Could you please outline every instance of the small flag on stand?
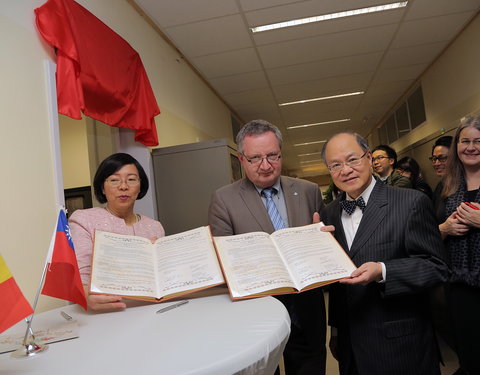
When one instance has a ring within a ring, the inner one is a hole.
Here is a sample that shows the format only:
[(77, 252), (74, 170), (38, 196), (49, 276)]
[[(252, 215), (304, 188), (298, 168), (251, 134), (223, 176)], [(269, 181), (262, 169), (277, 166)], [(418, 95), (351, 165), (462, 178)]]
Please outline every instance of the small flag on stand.
[(30, 305), (23, 295), (16, 282), (9, 270), (1, 255), (0, 256), (0, 333), (4, 331), (15, 324), (33, 313), (32, 307)]
[(56, 231), (54, 232), (52, 240), (53, 246), (49, 251), (47, 262), (48, 263), (44, 285), (41, 294), (70, 301), (79, 304), (86, 310), (87, 304), (76, 257), (73, 244), (71, 238), (67, 220), (64, 210), (61, 209), (58, 217)]

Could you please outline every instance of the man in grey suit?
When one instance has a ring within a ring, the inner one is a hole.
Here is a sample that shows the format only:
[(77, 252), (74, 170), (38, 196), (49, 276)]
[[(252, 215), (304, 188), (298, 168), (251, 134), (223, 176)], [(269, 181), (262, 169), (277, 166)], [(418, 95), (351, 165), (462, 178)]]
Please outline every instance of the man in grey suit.
[(340, 374), (393, 375), (415, 375), (440, 374), (438, 348), (430, 320), (427, 293), (429, 288), (446, 280), (449, 271), (444, 260), (444, 250), (431, 205), (426, 195), (412, 189), (404, 189), (388, 186), (372, 177), (372, 157), (365, 140), (355, 133), (341, 133), (334, 136), (323, 146), (323, 158), (335, 183), (344, 193), (320, 212), (324, 223), (335, 226), (335, 237), (351, 258), (358, 268), (351, 276), (334, 285), (330, 293), (330, 325), (337, 328), (338, 334), (331, 343), (332, 351), (339, 361)]
[[(246, 124), (237, 135), (238, 157), (245, 171), (247, 177), (230, 185), (220, 188), (213, 194), (209, 211), (209, 225), (214, 236), (232, 235), (258, 231), (270, 233), (280, 228), (306, 225), (312, 223), (313, 217), (323, 206), (320, 190), (316, 184), (304, 180), (281, 176), (282, 158), (281, 152), (282, 136), (277, 127), (263, 120), (255, 120)], [(325, 340), (326, 327), (323, 294), (322, 289), (315, 289), (297, 294), (277, 297), (286, 306), (291, 318), (291, 333), (284, 352), (284, 362), (287, 375), (324, 374), (326, 357)]]

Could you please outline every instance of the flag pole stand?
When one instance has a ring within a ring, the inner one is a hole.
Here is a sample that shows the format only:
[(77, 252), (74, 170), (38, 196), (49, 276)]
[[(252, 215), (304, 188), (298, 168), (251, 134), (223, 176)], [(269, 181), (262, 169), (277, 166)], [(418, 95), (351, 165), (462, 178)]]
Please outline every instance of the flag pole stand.
[(35, 297), (34, 303), (32, 307), (33, 311), (32, 315), (25, 319), (28, 323), (25, 335), (22, 344), (20, 348), (11, 353), (11, 357), (16, 358), (29, 358), (44, 352), (48, 349), (48, 345), (38, 344), (35, 343), (35, 337), (33, 331), (31, 327), (34, 315), (38, 301), (43, 283), (44, 282), (47, 269), (47, 263), (46, 261), (43, 271), (42, 275)]

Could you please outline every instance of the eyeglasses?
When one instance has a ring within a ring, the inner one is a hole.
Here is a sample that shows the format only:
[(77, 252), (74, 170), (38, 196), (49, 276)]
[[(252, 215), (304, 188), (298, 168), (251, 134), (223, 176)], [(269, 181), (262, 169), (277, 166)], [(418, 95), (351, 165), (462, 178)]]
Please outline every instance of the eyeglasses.
[(463, 146), (468, 147), (471, 143), (476, 148), (480, 148), (480, 138), (476, 138), (471, 140), (464, 138), (466, 139), (462, 139), (457, 142)]
[(428, 158), (432, 163), (434, 163), (438, 161), (440, 163), (445, 163), (447, 160), (448, 156), (446, 155), (441, 155), (439, 156), (432, 156)]
[(388, 159), (389, 157), (381, 155), (380, 155), (376, 157), (374, 157), (372, 158), (372, 162), (379, 161), (379, 162), (384, 159)]
[(348, 160), (348, 161), (344, 162), (332, 163), (334, 164), (327, 165), (327, 167), (331, 173), (336, 173), (341, 171), (344, 167), (345, 166), (351, 167), (352, 168), (360, 165), (361, 164), (361, 160), (368, 152), (369, 151), (365, 151), (365, 152), (362, 156), (358, 157), (353, 157)]
[(253, 165), (259, 165), (263, 162), (264, 158), (269, 163), (273, 163), (278, 162), (281, 157), (281, 153), (275, 154), (269, 154), (265, 157), (255, 156), (251, 158), (248, 158), (245, 154), (241, 153), (249, 163)]
[(133, 187), (138, 185), (140, 183), (140, 179), (137, 177), (129, 177), (125, 180), (121, 180), (120, 178), (113, 177), (105, 180), (106, 183), (111, 187), (116, 188), (114, 187), (119, 187), (121, 184), (125, 182), (129, 187)]

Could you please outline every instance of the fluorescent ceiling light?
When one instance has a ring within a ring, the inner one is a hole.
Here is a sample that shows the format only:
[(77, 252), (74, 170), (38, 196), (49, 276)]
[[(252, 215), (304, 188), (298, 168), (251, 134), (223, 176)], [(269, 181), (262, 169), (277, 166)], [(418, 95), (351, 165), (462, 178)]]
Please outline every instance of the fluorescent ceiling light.
[(401, 8), (405, 7), (408, 3), (408, 1), (402, 1), (404, 2), (399, 2), (375, 6), (351, 10), (345, 11), (298, 19), (288, 21), (265, 25), (249, 28), (254, 33), (289, 27), (302, 25), (316, 22), (325, 21), (352, 16), (360, 15), (377, 12)]
[(301, 164), (312, 163), (319, 163), (324, 161), (321, 159), (313, 159), (315, 160), (304, 161), (300, 161)]
[(350, 119), (341, 119), (339, 120), (334, 120), (316, 123), (300, 125), (287, 127), (287, 129), (291, 129), (304, 128), (308, 127), (321, 125), (335, 123), (350, 121)]
[(364, 94), (364, 91), (361, 91), (357, 92), (353, 92), (344, 94), (340, 94), (336, 95), (323, 97), (308, 99), (301, 100), (292, 102), (280, 103), (279, 106), (284, 106), (298, 104), (302, 104), (317, 101), (326, 100), (344, 97), (360, 95)]
[(322, 140), (318, 141), (307, 142), (303, 143), (295, 144), (292, 146), (312, 145), (311, 144), (325, 143), (327, 141), (325, 140)]
[(321, 152), (314, 152), (312, 153), (297, 154), (299, 155), (296, 155), (300, 157), (305, 156), (309, 156), (314, 155), (321, 154)]

